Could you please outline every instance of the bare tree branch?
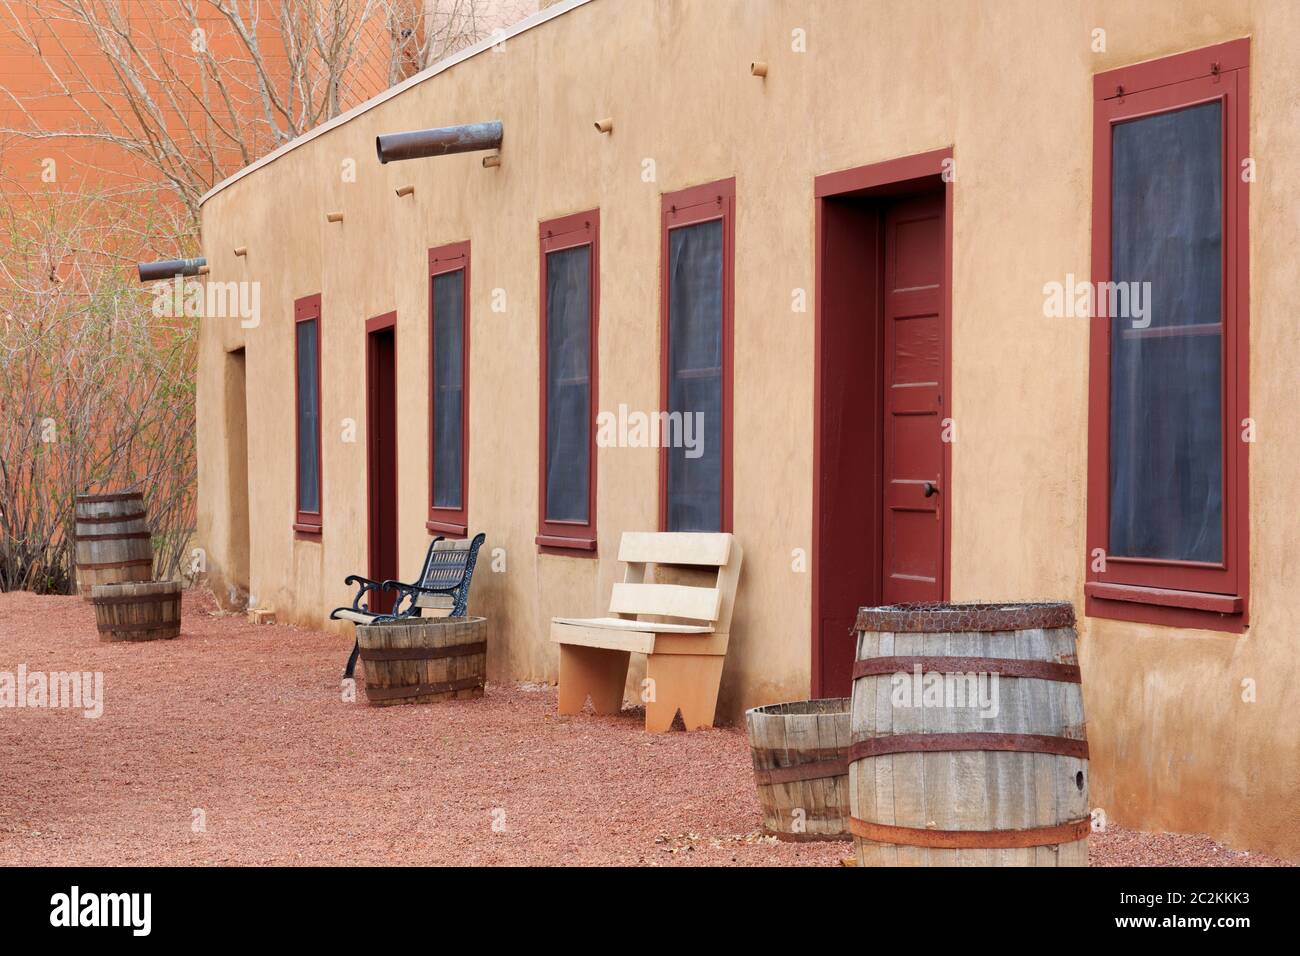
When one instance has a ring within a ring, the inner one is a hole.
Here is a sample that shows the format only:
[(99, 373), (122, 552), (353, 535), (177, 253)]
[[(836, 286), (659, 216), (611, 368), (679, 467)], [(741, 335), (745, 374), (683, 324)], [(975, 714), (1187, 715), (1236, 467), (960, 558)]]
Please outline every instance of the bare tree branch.
[[(130, 0), (0, 0), (0, 24), (42, 64), (48, 83), (47, 93), (19, 95), (0, 84), (0, 95), (24, 120), (0, 132), (34, 141), (86, 141), (111, 145), (166, 184), (197, 220), (198, 199), (217, 182), (275, 148), (535, 9), (538, 0), (178, 0), (149, 7), (150, 17), (132, 11)], [(40, 107), (55, 102), (76, 119), (50, 127)], [(83, 54), (87, 38), (99, 53), (89, 58)]]

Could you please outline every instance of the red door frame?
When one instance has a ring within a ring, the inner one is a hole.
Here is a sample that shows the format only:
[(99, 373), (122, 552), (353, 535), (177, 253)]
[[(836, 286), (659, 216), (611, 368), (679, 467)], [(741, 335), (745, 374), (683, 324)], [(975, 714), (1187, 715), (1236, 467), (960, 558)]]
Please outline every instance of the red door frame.
[[(373, 439), (384, 426), (379, 422), (375, 390), (379, 384), (376, 364), (378, 360), (374, 337), (377, 332), (392, 331), (393, 351), (392, 383), (395, 400), (397, 393), (396, 333), (395, 329), (396, 315), (394, 311), (369, 319), (365, 324), (366, 343), (367, 487), (367, 573), (373, 580), (377, 573), (375, 565), (379, 548), (379, 537), (382, 519), (379, 504), (379, 496), (375, 493), (381, 472)], [(394, 461), (391, 492), (394, 512), (397, 513), (398, 469)], [(386, 611), (391, 607), (391, 599), (384, 601), (384, 595), (376, 594), (372, 600), (380, 600), (379, 604), (371, 604), (372, 609)], [(396, 442), (396, 420), (387, 423)], [(395, 521), (393, 532), (398, 533)]]
[[(810, 641), (811, 647), (811, 691), (813, 698), (824, 695), (821, 647), (821, 594), (820, 573), (821, 551), (821, 476), (824, 452), (822, 445), (824, 384), (823, 371), (826, 307), (829, 276), (825, 267), (828, 251), (826, 243), (827, 201), (857, 196), (864, 198), (904, 195), (938, 176), (944, 193), (944, 238), (943, 269), (945, 288), (941, 301), (941, 394), (944, 398), (947, 419), (952, 413), (951, 357), (952, 353), (953, 178), (953, 151), (951, 147), (817, 176), (814, 181), (815, 213), (815, 330), (813, 431), (812, 588)], [(942, 443), (943, 512), (942, 549), (943, 600), (951, 599), (951, 517), (952, 513), (951, 442)]]

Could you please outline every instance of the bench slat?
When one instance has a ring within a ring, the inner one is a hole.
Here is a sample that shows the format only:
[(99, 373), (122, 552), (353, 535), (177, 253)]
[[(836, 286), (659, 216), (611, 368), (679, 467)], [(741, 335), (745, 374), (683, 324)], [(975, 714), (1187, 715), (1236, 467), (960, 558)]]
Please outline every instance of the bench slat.
[(713, 633), (713, 627), (709, 625), (694, 625), (688, 624), (648, 622), (617, 618), (572, 618), (556, 617), (551, 621), (561, 624), (634, 631), (638, 630), (662, 634), (667, 633), (694, 635)]
[(614, 614), (638, 614), (659, 615), (699, 620), (716, 621), (720, 615), (721, 593), (718, 588), (707, 588), (678, 585), (618, 582), (614, 583), (609, 610)]
[(551, 628), (551, 640), (557, 643), (650, 654), (654, 652), (655, 634), (646, 632), (617, 630), (599, 627), (589, 627), (553, 622)]
[(419, 594), (415, 599), (415, 606), (425, 609), (442, 610), (449, 612), (454, 608), (454, 595), (441, 593), (439, 594)]
[(625, 532), (621, 538), (618, 559), (623, 562), (634, 563), (652, 563), (721, 566), (727, 564), (730, 557), (732, 535), (725, 533), (672, 532)]

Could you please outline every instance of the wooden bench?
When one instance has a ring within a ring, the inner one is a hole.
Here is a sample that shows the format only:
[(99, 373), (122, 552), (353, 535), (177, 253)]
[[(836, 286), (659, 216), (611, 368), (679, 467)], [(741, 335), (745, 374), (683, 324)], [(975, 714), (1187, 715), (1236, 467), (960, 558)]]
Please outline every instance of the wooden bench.
[(589, 696), (597, 714), (616, 713), (621, 709), (630, 653), (647, 654), (646, 731), (668, 731), (679, 709), (687, 730), (709, 727), (713, 723), (743, 550), (732, 534), (627, 532), (622, 536), (618, 557), (626, 566), (624, 581), (613, 585), (608, 618), (553, 618), (550, 638), (560, 645), (559, 713), (579, 714)]
[[(344, 584), (359, 587), (351, 607), (340, 607), (331, 612), (330, 619), (346, 620), (358, 624), (383, 623), (408, 618), (420, 617), (424, 611), (429, 611), (431, 616), (466, 617), (469, 592), (478, 552), (486, 536), (482, 532), (470, 540), (446, 539), (440, 535), (431, 541), (419, 578), (412, 585), (392, 580), (377, 582), (359, 575), (348, 575)], [(376, 612), (372, 606), (375, 595), (383, 591), (397, 592), (392, 610), (386, 613)], [(345, 678), (352, 678), (359, 653), (359, 643), (355, 642), (345, 669)]]

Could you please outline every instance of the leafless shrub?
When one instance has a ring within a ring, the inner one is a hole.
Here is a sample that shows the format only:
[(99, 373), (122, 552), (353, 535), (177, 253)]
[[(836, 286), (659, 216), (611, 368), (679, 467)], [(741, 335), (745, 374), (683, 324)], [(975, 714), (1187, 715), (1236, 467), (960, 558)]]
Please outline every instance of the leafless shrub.
[(144, 490), (159, 577), (176, 577), (183, 569), (194, 524), (194, 365), (197, 319), (153, 315), (153, 296), (133, 282), (114, 255), (87, 250), (111, 248), (101, 233), (123, 227), (89, 196), (65, 196), (59, 204), (7, 203), (0, 207), (0, 503), (0, 590), (25, 589), (63, 594), (72, 588), (74, 494), (84, 491)]

